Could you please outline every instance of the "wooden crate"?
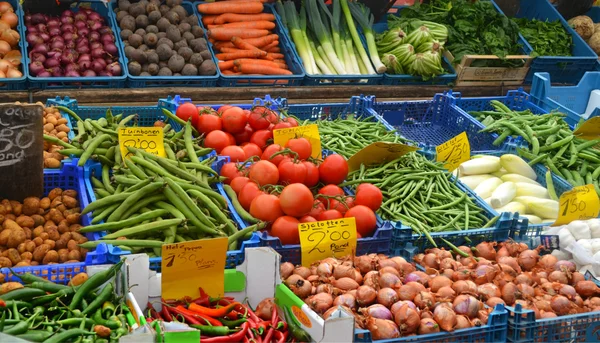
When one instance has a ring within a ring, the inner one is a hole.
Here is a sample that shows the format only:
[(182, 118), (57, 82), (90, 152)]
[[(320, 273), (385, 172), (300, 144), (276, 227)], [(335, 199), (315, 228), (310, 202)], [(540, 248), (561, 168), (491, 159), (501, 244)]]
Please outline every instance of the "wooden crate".
[[(494, 55), (465, 55), (459, 64), (454, 65), (457, 75), (456, 86), (515, 86), (522, 85), (529, 70), (533, 58), (527, 55), (510, 55), (505, 57), (505, 59), (514, 60), (525, 60), (524, 66), (516, 68), (504, 67), (470, 67), (473, 62), (479, 60), (499, 60), (500, 58)], [(444, 51), (444, 55), (452, 64), (455, 59), (453, 55), (448, 51)]]

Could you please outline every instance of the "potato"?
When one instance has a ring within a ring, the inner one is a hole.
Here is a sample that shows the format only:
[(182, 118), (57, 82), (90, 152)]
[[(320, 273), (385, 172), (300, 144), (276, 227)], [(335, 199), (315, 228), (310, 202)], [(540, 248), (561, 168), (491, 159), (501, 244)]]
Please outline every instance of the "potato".
[(43, 226), (45, 222), (45, 220), (42, 216), (38, 214), (35, 214), (30, 217), (34, 220), (34, 227)]
[(69, 228), (70, 232), (78, 232), (82, 226), (83, 225), (77, 224), (73, 224), (72, 226), (71, 224)]
[(25, 267), (30, 266), (30, 261), (28, 261), (24, 260), (20, 262), (13, 266), (16, 267)]
[(25, 238), (28, 240), (32, 238), (32, 230), (30, 228), (24, 227), (23, 229), (25, 233)]
[(74, 213), (76, 214), (71, 214), (67, 215), (66, 219), (68, 224), (70, 225), (73, 224), (79, 224), (81, 219), (81, 215), (78, 213)]
[(45, 210), (49, 209), (50, 207), (51, 202), (50, 198), (46, 197), (40, 200), (40, 205), (39, 203), (40, 208), (44, 209)]
[(61, 196), (63, 191), (59, 188), (55, 188), (49, 192), (48, 197), (51, 201), (55, 199), (57, 197)]
[(22, 213), (22, 207), (23, 207), (21, 203), (17, 201), (10, 201), (12, 208), (12, 213), (17, 216), (20, 216)]
[(88, 280), (88, 276), (87, 273), (83, 272), (76, 275), (69, 281), (68, 285), (71, 286), (77, 286), (82, 284)]
[(58, 224), (58, 231), (62, 234), (70, 231), (69, 225), (67, 219), (66, 219), (62, 221)]
[(60, 234), (57, 229), (52, 229), (47, 231), (49, 238), (47, 239), (50, 239), (54, 241), (58, 240), (60, 238)]
[(49, 230), (57, 230), (58, 228), (53, 220), (48, 220), (44, 225), (44, 232), (47, 232)]
[(53, 129), (54, 131), (54, 125), (52, 123), (48, 123), (44, 125), (43, 128), (44, 131), (50, 133)]
[[(31, 252), (31, 253), (35, 250), (36, 246), (36, 243), (33, 241), (30, 240), (25, 242), (25, 246), (26, 252)], [(41, 242), (40, 244), (42, 244)]]
[(77, 199), (78, 194), (76, 190), (70, 189), (68, 190), (64, 190), (62, 195), (64, 196), (64, 195)]
[(6, 257), (2, 256), (1, 258), (0, 256), (0, 268), (11, 267), (12, 267), (12, 263), (10, 259)]
[(75, 260), (80, 261), (82, 260), (81, 255), (81, 253), (77, 250), (71, 250), (73, 251), (69, 251), (68, 255), (68, 259), (71, 260)]
[(10, 259), (11, 263), (14, 265), (20, 262), (21, 261), (21, 257), (19, 252), (16, 249), (12, 248), (8, 250), (7, 251), (7, 258)]
[(43, 240), (44, 241), (41, 237), (37, 237), (32, 240), (32, 241), (36, 246), (37, 247), (38, 247), (43, 244)]
[(30, 217), (25, 215), (19, 215), (21, 216), (17, 217), (16, 223), (22, 227), (24, 227), (33, 228), (35, 224), (34, 220)]
[(38, 226), (33, 230), (32, 235), (33, 233), (33, 237), (39, 237), (41, 233), (45, 232), (44, 227), (40, 226)]
[(17, 282), (8, 282), (1, 285), (0, 286), (0, 295), (2, 295), (14, 290), (19, 289), (24, 287), (21, 283)]
[(41, 238), (43, 241), (47, 239), (49, 239), (49, 234), (46, 232), (42, 232), (44, 233), (40, 234), (40, 236), (36, 238)]
[(52, 169), (56, 169), (60, 168), (61, 164), (60, 160), (53, 157), (49, 157), (49, 158), (44, 159), (44, 167), (47, 168)]
[(12, 213), (5, 215), (5, 220), (8, 219), (14, 221), (15, 221), (17, 217), (13, 214)]
[(21, 229), (21, 228), (15, 221), (8, 219), (4, 221), (3, 225), (2, 225), (5, 230), (10, 230)]
[(6, 211), (6, 214), (12, 213), (12, 207), (9, 200), (5, 199), (1, 201), (0, 200), (0, 204), (2, 204)]
[(49, 240), (45, 240), (43, 244), (45, 244), (49, 245), (51, 249), (55, 249), (56, 243), (56, 241), (51, 239), (47, 239)]
[(57, 263), (58, 261), (58, 255), (57, 251), (53, 250), (49, 250), (47, 254), (44, 257), (42, 263), (44, 264)]
[(50, 246), (46, 244), (42, 244), (35, 249), (33, 253), (33, 260), (37, 261), (38, 262), (42, 262), (44, 258), (50, 249)]
[(62, 213), (64, 213), (67, 209), (67, 208), (64, 203), (61, 202), (61, 203), (54, 207)]
[(59, 252), (58, 253), (59, 263), (65, 263), (68, 259), (68, 252), (70, 252), (66, 249), (61, 249), (57, 251)]
[(36, 197), (29, 197), (24, 199), (23, 204), (23, 214), (30, 216), (38, 213), (38, 210), (40, 206), (40, 199)]
[(4, 283), (5, 282), (5, 278), (4, 274), (0, 273), (0, 284)]
[(6, 246), (9, 238), (12, 232), (12, 230), (4, 229), (4, 230), (0, 232), (0, 246)]
[(17, 252), (18, 250), (19, 254), (21, 254), (27, 251), (26, 248), (26, 243), (22, 243), (17, 247)]
[(63, 132), (69, 132), (70, 130), (67, 125), (62, 124), (60, 126), (59, 124), (57, 128), (56, 126), (56, 130), (60, 132), (62, 131)]
[(68, 136), (67, 132), (60, 131), (62, 132), (58, 132), (56, 136), (56, 137), (61, 139), (66, 137)]
[(35, 266), (39, 265), (39, 262), (35, 261), (31, 261), (30, 264), (31, 266)]
[(54, 208), (51, 208), (49, 212), (49, 217), (51, 221), (55, 223), (59, 223), (63, 220), (65, 219), (63, 215), (58, 209)]
[(87, 242), (87, 238), (79, 233), (75, 232), (71, 232), (72, 239), (73, 239), (79, 244), (83, 244), (81, 243)]
[(78, 243), (74, 240), (72, 239), (67, 242), (67, 249), (70, 251), (75, 250), (79, 250)]
[(60, 205), (62, 205), (62, 196), (60, 196), (53, 199), (50, 205), (50, 208), (56, 208)]
[(22, 260), (24, 260), (31, 261), (33, 257), (33, 254), (30, 252), (25, 252), (20, 255), (20, 256)]
[(6, 208), (2, 205), (0, 205), (0, 215), (6, 215), (8, 212)]
[(12, 231), (12, 232), (8, 239), (6, 246), (10, 248), (17, 248), (19, 244), (24, 243), (26, 239), (26, 235), (25, 231), (21, 228), (13, 230)]
[(67, 119), (65, 118), (59, 118), (58, 117), (57, 122), (59, 125), (63, 124), (67, 124)]

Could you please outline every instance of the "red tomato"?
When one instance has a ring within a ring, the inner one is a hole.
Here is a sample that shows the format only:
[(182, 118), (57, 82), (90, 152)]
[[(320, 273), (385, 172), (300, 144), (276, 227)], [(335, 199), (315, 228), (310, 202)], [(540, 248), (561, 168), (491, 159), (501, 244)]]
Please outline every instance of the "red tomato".
[(196, 126), (198, 119), (199, 115), (198, 112), (198, 108), (192, 103), (186, 103), (179, 105), (175, 113), (178, 118), (179, 118), (187, 122), (191, 117), (192, 121), (192, 125)]
[(238, 196), (241, 190), (246, 184), (250, 182), (250, 178), (242, 176), (239, 176), (234, 178), (230, 181), (230, 185), (235, 192)]
[(283, 160), (285, 156), (283, 155), (278, 155), (272, 158), (270, 157), (274, 154), (282, 150), (281, 146), (277, 144), (271, 144), (265, 148), (261, 156), (261, 159), (270, 161), (274, 164), (278, 166)]
[(261, 194), (254, 199), (251, 204), (250, 209), (250, 214), (254, 217), (260, 220), (269, 222), (273, 222), (279, 217), (284, 216), (280, 204), (280, 200), (277, 196), (269, 194)]
[(242, 148), (245, 153), (246, 159), (247, 159), (253, 156), (258, 156), (259, 158), (262, 154), (262, 150), (256, 144), (252, 143), (247, 143), (242, 146)]
[(236, 144), (240, 145), (249, 141), (254, 131), (252, 129), (249, 125), (246, 125), (244, 131), (233, 135), (235, 139)]
[(231, 107), (223, 112), (222, 117), (224, 130), (230, 133), (234, 134), (243, 132), (247, 123), (247, 118), (242, 109), (238, 107)]
[(249, 116), (248, 121), (251, 126), (255, 130), (267, 129), (272, 123), (276, 123), (278, 119), (276, 115), (273, 110), (267, 108), (262, 106), (256, 106), (252, 111)]
[(300, 240), (298, 228), (299, 221), (295, 218), (290, 216), (282, 216), (277, 218), (273, 224), (270, 231), (271, 236), (278, 237), (282, 245), (300, 244)]
[(309, 215), (302, 216), (299, 220), (300, 223), (304, 223), (315, 222), (317, 221), (317, 219)]
[(279, 122), (273, 126), (273, 130), (288, 128), (290, 128), (293, 126), (289, 123), (285, 122)]
[(302, 161), (302, 164), (305, 165), (307, 171), (306, 176), (306, 177), (303, 183), (307, 186), (309, 187), (313, 187), (317, 185), (319, 181), (319, 174), (318, 169), (314, 163), (307, 161)]
[(363, 183), (358, 186), (356, 190), (355, 203), (357, 205), (363, 205), (369, 207), (371, 210), (376, 211), (379, 209), (382, 203), (383, 197), (381, 190), (377, 187), (372, 184), (368, 183)]
[(342, 183), (346, 178), (348, 174), (348, 166), (347, 162), (343, 156), (336, 154), (332, 154), (334, 155), (327, 156), (324, 160), (319, 166), (319, 171), (320, 179), (323, 183), (328, 184), (334, 184), (336, 185)]
[(220, 176), (226, 177), (225, 183), (228, 184), (235, 178), (240, 177), (238, 176), (243, 176), (243, 173), (239, 170), (238, 165), (238, 164), (233, 162), (229, 162), (222, 166), (221, 170), (220, 171)]
[(244, 209), (249, 210), (252, 202), (256, 197), (262, 194), (266, 194), (260, 190), (257, 184), (253, 182), (249, 182), (242, 187), (238, 195), (238, 199), (240, 203)]
[(299, 159), (304, 160), (308, 159), (311, 155), (312, 151), (312, 146), (309, 140), (305, 138), (301, 137), (302, 138), (297, 138), (291, 139), (286, 143), (285, 147), (297, 153)]
[(218, 113), (222, 114), (227, 110), (233, 107), (234, 106), (228, 105), (224, 105), (222, 106), (218, 109)]
[(268, 161), (261, 160), (255, 163), (250, 167), (249, 178), (253, 181), (257, 183), (262, 186), (267, 185), (276, 185), (279, 180), (279, 172), (277, 167), (272, 163)]
[(300, 217), (307, 214), (311, 211), (314, 200), (312, 193), (308, 187), (301, 183), (294, 183), (285, 187), (279, 196), (281, 208), (286, 215), (296, 217)]
[(299, 125), (297, 120), (296, 119), (292, 117), (289, 117), (285, 119), (285, 123), (286, 122), (292, 125), (292, 127), (297, 127)]
[(198, 111), (200, 115), (207, 114), (213, 114), (218, 116), (218, 112), (213, 108), (209, 106), (206, 106), (202, 107), (198, 107)]
[(217, 153), (221, 153), (221, 152), (225, 147), (233, 144), (229, 135), (223, 131), (219, 130), (214, 131), (210, 132), (205, 136), (204, 142), (204, 146), (215, 149)]
[(357, 231), (362, 237), (371, 236), (375, 230), (377, 225), (375, 213), (369, 208), (365, 206), (361, 205), (356, 205), (346, 212), (344, 217), (348, 218), (350, 217), (354, 217), (356, 221), (356, 227)]
[(229, 156), (231, 161), (234, 162), (242, 162), (246, 160), (246, 156), (244, 151), (241, 147), (234, 145), (230, 145), (222, 149), (220, 155), (223, 156)]
[(320, 200), (316, 199), (315, 200), (309, 213), (307, 214), (310, 216), (316, 218), (323, 212), (326, 210), (324, 204)]
[(318, 215), (317, 220), (319, 221), (332, 220), (336, 219), (340, 219), (344, 217), (343, 214), (336, 210), (327, 210)]
[(303, 183), (306, 177), (307, 171), (306, 166), (299, 161), (296, 164), (292, 159), (288, 159), (281, 162), (278, 167), (279, 173), (279, 183), (283, 185), (293, 184), (298, 183)]
[[(339, 187), (335, 185), (330, 184), (325, 186), (321, 188), (318, 192), (320, 194), (328, 196), (344, 196), (344, 190)], [(337, 206), (337, 200), (333, 199), (319, 198), (323, 203), (325, 207), (331, 209)]]
[(219, 116), (212, 114), (203, 114), (199, 116), (195, 128), (201, 133), (207, 134), (212, 131), (218, 130), (222, 130), (222, 120)]
[(273, 139), (273, 134), (271, 131), (267, 130), (258, 130), (253, 133), (250, 140), (250, 143), (254, 143), (262, 149), (266, 149), (265, 148), (269, 143), (269, 141)]
[(340, 213), (345, 214), (348, 210), (354, 206), (354, 198), (352, 197), (345, 197), (344, 200), (340, 201), (336, 200), (330, 200), (330, 208), (333, 209), (338, 210)]

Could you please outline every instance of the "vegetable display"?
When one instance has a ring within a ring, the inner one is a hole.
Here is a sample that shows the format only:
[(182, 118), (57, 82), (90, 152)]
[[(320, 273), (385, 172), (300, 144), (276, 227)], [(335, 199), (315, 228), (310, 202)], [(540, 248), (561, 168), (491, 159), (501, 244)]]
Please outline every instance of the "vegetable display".
[(29, 197), (24, 199), (23, 203), (5, 199), (0, 202), (0, 218), (2, 226), (0, 233), (0, 267), (18, 267), (44, 265), (56, 263), (67, 263), (84, 261), (88, 250), (77, 246), (89, 240), (81, 233), (81, 211), (77, 191), (54, 188), (45, 198)]
[[(59, 139), (64, 142), (69, 142), (68, 135), (71, 129), (67, 126), (68, 120), (61, 115), (58, 109), (51, 107), (45, 107), (42, 103), (38, 102), (37, 104), (43, 107), (43, 124), (44, 134)], [(66, 157), (58, 152), (64, 147), (58, 144), (54, 144), (46, 139), (44, 142), (44, 168), (60, 168), (61, 161)]]
[(119, 51), (116, 45), (114, 34), (107, 19), (91, 9), (81, 7), (77, 11), (65, 10), (60, 17), (54, 17), (39, 13), (25, 15), (26, 36), (30, 57), (29, 72), (34, 77), (74, 77), (119, 76), (123, 74), (122, 67), (118, 61)]
[(537, 182), (537, 175), (530, 165), (518, 156), (511, 154), (506, 154), (499, 156), (478, 155), (460, 165), (458, 169), (459, 180), (474, 191), (481, 198), (499, 213), (506, 212), (518, 212), (522, 217), (526, 217), (531, 224), (554, 223), (558, 217), (559, 207), (558, 198), (555, 192), (550, 171), (547, 171), (545, 179), (548, 185), (548, 189)]
[(281, 49), (278, 35), (272, 31), (276, 28), (275, 15), (268, 13), (263, 13), (264, 9), (263, 3), (259, 1), (249, 1), (242, 4), (231, 1), (229, 2), (207, 3), (198, 5), (198, 11), (203, 15), (202, 21), (208, 30), (207, 34), (214, 47), (218, 52), (215, 57), (219, 60), (219, 69), (225, 75), (292, 75)]
[(158, 0), (133, 2), (126, 0), (119, 0), (117, 4), (116, 17), (120, 30), (120, 37), (123, 42), (125, 54), (129, 61), (128, 66), (129, 73), (133, 76), (193, 76), (204, 75), (211, 76), (216, 74), (216, 66), (209, 51), (203, 30), (199, 25), (198, 17), (184, 8), (181, 0), (163, 2)]
[[(374, 34), (372, 28), (374, 18), (367, 6), (353, 0), (333, 0), (330, 7), (324, 0), (310, 0), (303, 3), (298, 12), (293, 1), (278, 1), (276, 7), (279, 15), (286, 26), (295, 44), (307, 74), (314, 75), (365, 75), (380, 74), (386, 72), (386, 67), (381, 61), (377, 52)], [(359, 28), (364, 36), (367, 48), (365, 49), (359, 33)]]
[[(79, 274), (74, 277), (69, 285), (57, 284), (29, 273), (18, 275), (26, 285), (14, 282), (3, 284), (0, 294), (0, 332), (31, 342), (57, 343), (78, 341), (85, 342), (118, 342), (120, 337), (128, 334), (130, 329), (126, 316), (130, 311), (122, 299), (115, 294), (112, 280), (122, 263), (118, 263), (108, 269), (89, 276), (84, 273)], [(97, 289), (108, 281), (101, 291)]]
[(594, 51), (596, 54), (600, 54), (600, 30), (597, 25), (591, 18), (585, 15), (581, 15), (570, 19), (568, 22), (569, 24), (581, 38), (583, 38)]
[(19, 78), (23, 77), (23, 73), (21, 69), (21, 62), (22, 56), (19, 45), (21, 38), (17, 30), (18, 20), (18, 16), (15, 12), (15, 9), (7, 2), (0, 2), (0, 78)]
[(531, 165), (542, 163), (556, 175), (561, 177), (574, 186), (580, 186), (592, 183), (599, 195), (600, 193), (599, 179), (600, 173), (600, 150), (593, 148), (600, 140), (585, 140), (575, 136), (569, 126), (564, 120), (565, 115), (558, 112), (552, 112), (547, 114), (535, 115), (530, 110), (520, 111), (512, 111), (502, 103), (497, 101), (491, 101), (490, 104), (496, 111), (482, 111), (469, 112), (486, 126), (481, 132), (493, 132), (499, 134), (498, 138), (494, 141), (494, 145), (498, 146), (511, 136), (521, 137), (529, 146), (525, 148), (518, 148), (517, 151), (520, 156), (529, 160)]
[(520, 31), (528, 43), (532, 46), (533, 50), (530, 56), (571, 56), (572, 47), (573, 45), (571, 36), (566, 30), (560, 20), (552, 22), (542, 21), (534, 19), (518, 18), (520, 19), (514, 19), (519, 26)]

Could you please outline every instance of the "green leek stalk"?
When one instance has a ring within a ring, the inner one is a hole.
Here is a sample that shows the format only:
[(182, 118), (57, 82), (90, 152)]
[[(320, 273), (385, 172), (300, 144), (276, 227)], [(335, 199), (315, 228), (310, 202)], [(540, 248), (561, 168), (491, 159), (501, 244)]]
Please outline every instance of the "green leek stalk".
[[(301, 6), (300, 14), (300, 18), (299, 25), (302, 32), (302, 36), (305, 43), (307, 47), (310, 46), (310, 40), (307, 33), (306, 26), (306, 10), (304, 6)], [(312, 49), (308, 49), (308, 53), (310, 58), (312, 71), (315, 72), (312, 74), (318, 74), (319, 72), (315, 61), (315, 57), (312, 51)]]
[[(358, 22), (362, 29), (366, 40), (370, 58), (374, 66), (377, 73), (384, 73), (387, 69), (380, 59), (372, 27), (374, 19), (368, 8), (362, 4), (355, 2), (351, 2), (348, 4), (347, 0), (343, 0), (342, 4), (346, 3), (348, 9), (348, 13)], [(355, 28), (352, 32), (354, 39), (354, 35), (356, 32), (356, 37), (354, 41), (357, 46), (360, 42), (360, 40), (357, 41), (358, 35)], [(364, 49), (361, 44), (361, 48)], [(367, 64), (366, 60), (364, 64)], [(354, 23), (352, 23), (353, 27)]]
[(358, 67), (360, 71), (360, 74), (365, 75), (371, 74), (375, 74), (375, 72), (374, 71), (370, 73), (369, 72), (364, 64), (362, 59), (360, 58), (356, 58), (356, 54), (357, 56), (359, 54), (356, 48), (356, 47), (353, 46), (354, 55), (356, 60), (357, 60)]
[(314, 42), (310, 39), (309, 42), (313, 56), (315, 57), (314, 59), (317, 66), (321, 74), (329, 75), (330, 74), (335, 74), (335, 72), (330, 69), (325, 62), (318, 51), (316, 47)]
[[(362, 74), (359, 69), (353, 45), (352, 38), (348, 35), (346, 30), (343, 30), (341, 35), (342, 43), (345, 47), (344, 51), (347, 53), (345, 60), (347, 67), (346, 69), (352, 74)], [(342, 17), (341, 24), (345, 26), (345, 21)]]
[(294, 3), (289, 1), (284, 4), (285, 8), (285, 13), (287, 18), (287, 22), (289, 26), (289, 31), (296, 46), (299, 55), (302, 60), (307, 73), (314, 74), (313, 66), (314, 62), (311, 56), (310, 52), (310, 48), (307, 42), (304, 38), (303, 33), (297, 20), (298, 16)]
[(278, 0), (275, 4), (276, 11), (279, 15), (281, 19), (282, 23), (286, 28), (288, 27), (287, 22), (286, 14), (285, 13), (285, 9), (281, 0)]
[(317, 36), (320, 46), (338, 74), (346, 74), (344, 67), (335, 52), (329, 34), (329, 28), (323, 24), (316, 0), (306, 0), (305, 3), (307, 11), (307, 16), (311, 18), (309, 20), (313, 33)]
[(349, 7), (348, 0), (341, 0), (341, 5), (346, 21), (349, 30), (355, 46), (361, 59), (363, 64), (366, 68), (368, 74), (375, 74), (375, 71), (372, 66), (368, 55), (363, 46), (359, 36)]
[(339, 0), (332, 0), (332, 12), (330, 15), (326, 4), (325, 6), (325, 1), (319, 1), (320, 5), (330, 17), (331, 29), (334, 47), (337, 56), (342, 58), (345, 68), (347, 72), (352, 73), (352, 71), (348, 69), (349, 66), (343, 53), (343, 48), (342, 48), (344, 44), (340, 34), (340, 25), (341, 9), (340, 5)]

